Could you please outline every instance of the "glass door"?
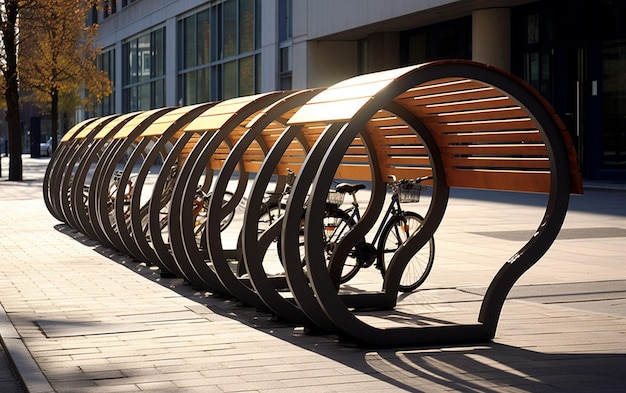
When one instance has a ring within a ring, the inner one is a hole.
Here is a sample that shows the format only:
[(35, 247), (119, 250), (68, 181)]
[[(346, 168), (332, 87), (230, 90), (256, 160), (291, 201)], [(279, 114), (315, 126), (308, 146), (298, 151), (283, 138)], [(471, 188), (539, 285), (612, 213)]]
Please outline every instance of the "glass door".
[(564, 97), (566, 102), (565, 122), (568, 130), (571, 136), (577, 151), (578, 158), (581, 168), (585, 168), (585, 155), (588, 153), (585, 148), (585, 141), (588, 137), (587, 130), (589, 107), (588, 103), (590, 94), (597, 94), (597, 82), (593, 82), (589, 83), (588, 72), (588, 63), (587, 48), (577, 46), (566, 48), (566, 60), (562, 71), (566, 84)]
[(602, 75), (601, 86), (602, 90), (601, 101), (602, 120), (601, 135), (601, 169), (626, 169), (626, 39), (604, 41), (602, 48)]

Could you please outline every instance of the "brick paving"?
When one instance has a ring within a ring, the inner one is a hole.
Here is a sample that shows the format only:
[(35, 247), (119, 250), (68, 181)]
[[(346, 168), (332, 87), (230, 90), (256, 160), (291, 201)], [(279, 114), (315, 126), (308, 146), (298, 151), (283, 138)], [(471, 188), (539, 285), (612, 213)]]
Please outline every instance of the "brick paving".
[[(626, 264), (621, 263), (626, 253), (626, 241), (620, 235), (626, 228), (626, 192), (588, 191), (584, 196), (574, 197), (564, 227), (577, 235), (557, 240), (545, 257), (520, 280), (505, 305), (495, 341), (481, 345), (379, 349), (355, 347), (338, 341), (335, 335), (306, 335), (301, 328), (273, 320), (269, 314), (194, 288), (179, 279), (161, 278), (153, 269), (100, 245), (51, 217), (41, 199), (41, 183), (47, 159), (31, 159), (24, 155), (25, 181), (17, 184), (0, 179), (0, 306), (0, 336), (11, 360), (18, 365), (16, 376), (0, 355), (0, 391), (61, 392), (125, 392), (140, 391), (223, 392), (476, 391), (546, 392), (569, 391), (622, 391), (626, 380)], [(475, 320), (482, 292), (503, 261), (524, 244), (482, 233), (530, 230), (537, 226), (543, 212), (544, 196), (454, 190), (448, 211), (437, 237), (437, 263), (423, 289), (400, 300), (398, 311), (419, 312), (419, 318), (434, 320), (452, 315), (466, 323)], [(362, 280), (375, 280), (375, 273), (363, 272)], [(5, 176), (9, 159), (3, 158)]]

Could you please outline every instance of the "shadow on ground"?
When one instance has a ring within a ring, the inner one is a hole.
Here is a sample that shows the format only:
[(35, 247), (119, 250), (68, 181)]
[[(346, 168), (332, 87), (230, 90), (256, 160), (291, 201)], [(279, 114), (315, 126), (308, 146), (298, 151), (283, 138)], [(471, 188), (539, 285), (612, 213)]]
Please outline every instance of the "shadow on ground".
[[(516, 391), (542, 392), (573, 391), (590, 391), (621, 392), (626, 381), (625, 369), (626, 355), (615, 353), (590, 354), (586, 353), (542, 353), (492, 342), (476, 345), (436, 347), (391, 348), (387, 349), (359, 347), (338, 339), (337, 335), (305, 333), (303, 329), (275, 319), (272, 315), (264, 311), (241, 305), (238, 301), (195, 288), (182, 279), (161, 277), (157, 269), (136, 261), (124, 254), (101, 246), (95, 241), (65, 225), (59, 224), (55, 229), (92, 248), (116, 263), (123, 265), (146, 278), (206, 307), (212, 312), (235, 320), (304, 349), (321, 355), (404, 390), (416, 392), (449, 390), (462, 391), (500, 392), (504, 386)], [(45, 322), (54, 325), (54, 320)]]

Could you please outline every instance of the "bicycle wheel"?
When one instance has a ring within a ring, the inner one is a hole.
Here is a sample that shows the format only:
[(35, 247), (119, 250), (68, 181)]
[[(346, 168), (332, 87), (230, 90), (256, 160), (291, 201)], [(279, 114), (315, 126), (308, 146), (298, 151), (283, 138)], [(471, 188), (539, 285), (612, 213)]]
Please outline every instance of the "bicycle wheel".
[[(286, 208), (286, 205), (282, 203), (278, 204), (272, 204), (262, 203), (260, 210), (261, 210), (258, 223), (257, 236), (259, 240), (266, 230), (267, 230), (279, 220), (284, 213)], [(281, 248), (280, 233), (279, 232), (275, 238), (269, 244), (267, 249), (262, 251), (265, 256), (264, 260), (277, 260), (280, 264), (284, 266), (283, 264)]]
[[(220, 231), (222, 231), (228, 227), (232, 221), (235, 214), (235, 210), (233, 209), (224, 217), (220, 223)], [(233, 195), (233, 193), (229, 191), (225, 191), (223, 198), (222, 206), (224, 206), (232, 199)]]
[(201, 194), (194, 201), (194, 235), (195, 239), (198, 249), (202, 250), (206, 249), (206, 240), (205, 235), (207, 215), (207, 209), (206, 202)]
[[(324, 236), (323, 234), (324, 247), (327, 263), (328, 264), (333, 253), (337, 245), (345, 236), (356, 223), (350, 215), (341, 209), (326, 209), (323, 220)], [(360, 265), (357, 260), (354, 249), (349, 254), (343, 266), (340, 279), (340, 283), (344, 283), (352, 279), (360, 269)]]
[[(424, 220), (419, 214), (412, 212), (404, 212), (404, 216), (395, 216), (387, 223), (382, 233), (379, 245), (380, 261), (380, 269), (383, 276), (384, 277), (393, 256), (398, 249), (406, 240), (420, 229)], [(435, 249), (434, 238), (432, 238), (414, 255), (411, 258), (404, 270), (400, 283), (399, 290), (403, 292), (409, 292), (414, 290), (422, 284), (426, 279), (431, 270), (433, 263)]]
[(282, 203), (280, 204), (273, 204), (269, 205), (265, 203), (261, 205), (260, 212), (261, 210), (258, 225), (258, 234), (260, 235), (264, 232), (285, 213), (286, 205)]

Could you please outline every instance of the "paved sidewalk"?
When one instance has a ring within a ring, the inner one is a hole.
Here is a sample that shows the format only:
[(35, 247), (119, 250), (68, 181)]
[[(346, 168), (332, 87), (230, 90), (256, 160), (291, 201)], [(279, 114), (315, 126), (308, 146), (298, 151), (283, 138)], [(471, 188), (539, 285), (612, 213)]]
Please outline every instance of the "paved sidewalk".
[[(41, 199), (41, 182), (48, 159), (31, 159), (24, 155), (24, 182), (14, 183), (0, 177), (0, 335), (9, 360), (18, 365), (15, 376), (0, 355), (0, 392), (129, 392), (134, 391), (235, 392), (466, 391), (520, 392), (595, 391), (623, 392), (626, 381), (626, 192), (620, 185), (610, 185), (617, 189), (588, 190), (585, 195), (572, 197), (570, 210), (560, 237), (540, 262), (523, 276), (506, 303), (494, 342), (469, 346), (378, 349), (357, 348), (338, 341), (335, 335), (307, 335), (299, 328), (275, 321), (268, 314), (188, 286), (181, 279), (164, 279), (148, 267), (100, 245), (51, 217)], [(475, 321), (483, 291), (501, 264), (522, 246), (537, 225), (545, 209), (545, 196), (463, 190), (454, 190), (446, 216), (437, 235), (437, 257), (434, 269), (423, 289), (401, 299), (398, 309), (432, 320), (452, 315), (466, 322)], [(376, 272), (364, 271), (362, 280), (376, 281)], [(8, 173), (8, 158), (2, 158), (3, 176)]]

